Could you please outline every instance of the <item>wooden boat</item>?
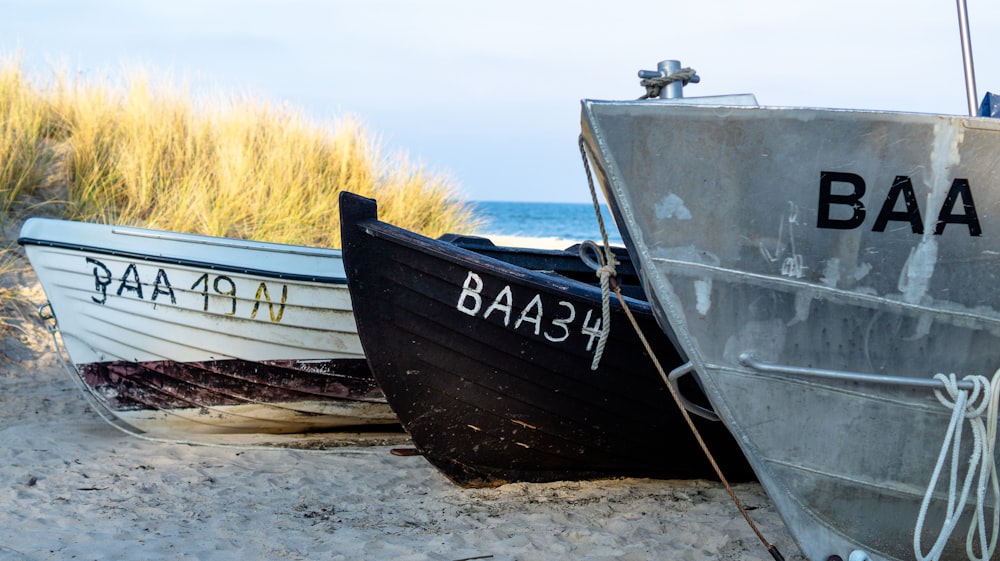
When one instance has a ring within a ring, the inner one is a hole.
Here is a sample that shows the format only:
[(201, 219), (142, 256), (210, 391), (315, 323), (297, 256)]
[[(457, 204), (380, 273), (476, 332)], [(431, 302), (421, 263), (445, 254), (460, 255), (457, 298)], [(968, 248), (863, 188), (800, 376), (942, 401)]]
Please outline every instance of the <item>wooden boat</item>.
[(183, 439), (199, 433), (294, 433), (369, 425), (390, 425), (398, 423), (369, 370), (358, 337), (339, 251), (33, 217), (23, 225), (19, 238), (47, 296), (65, 351), (90, 395), (120, 421), (151, 436)]
[[(712, 406), (730, 427), (804, 553), (812, 560), (859, 559), (964, 558), (971, 520), (980, 514), (987, 527), (969, 539), (975, 552), (992, 552), (988, 539), (997, 517), (993, 437), (958, 437), (954, 429), (983, 422), (976, 416), (998, 403), (986, 390), (1000, 362), (1000, 313), (996, 284), (1000, 270), (1000, 121), (987, 118), (867, 111), (739, 106), (728, 100), (688, 98), (624, 102), (582, 101), (582, 139), (663, 328), (674, 330), (691, 367), (698, 371)], [(957, 441), (955, 465), (949, 450)], [(956, 401), (959, 417), (950, 425)]]
[[(419, 452), (455, 483), (465, 486), (491, 486), (513, 481), (535, 482), (627, 476), (666, 478), (709, 478), (715, 475), (616, 300), (612, 304), (610, 331), (597, 371), (591, 369), (601, 329), (601, 295), (593, 269), (584, 267), (575, 251), (524, 252), (498, 247), (487, 255), (421, 236), (377, 220), (376, 201), (343, 192), (340, 200), (344, 260), (360, 338), (376, 379)], [(713, 445), (725, 473), (736, 479), (751, 477), (748, 466), (722, 423), (697, 419), (704, 436)], [(650, 334), (660, 347), (658, 358), (666, 364), (678, 364), (679, 357), (664, 332)], [(627, 300), (641, 325), (656, 327), (647, 302), (631, 297)], [(696, 401), (697, 383), (686, 376), (684, 390)], [(625, 284), (629, 284), (627, 264), (621, 267)]]

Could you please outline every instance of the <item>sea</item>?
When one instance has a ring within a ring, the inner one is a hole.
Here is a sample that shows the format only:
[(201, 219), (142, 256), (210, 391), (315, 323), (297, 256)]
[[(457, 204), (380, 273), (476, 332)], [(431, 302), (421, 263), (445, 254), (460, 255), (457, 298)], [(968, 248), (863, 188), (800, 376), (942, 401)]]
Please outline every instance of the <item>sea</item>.
[[(520, 202), (475, 201), (468, 203), (475, 208), (477, 214), (486, 222), (477, 233), (484, 236), (493, 235), (519, 236), (538, 238), (554, 238), (577, 241), (592, 240), (599, 243), (602, 239), (600, 228), (592, 203), (554, 203)], [(606, 205), (601, 205), (601, 212), (610, 243), (619, 245), (623, 244), (621, 236), (615, 224), (610, 211)]]

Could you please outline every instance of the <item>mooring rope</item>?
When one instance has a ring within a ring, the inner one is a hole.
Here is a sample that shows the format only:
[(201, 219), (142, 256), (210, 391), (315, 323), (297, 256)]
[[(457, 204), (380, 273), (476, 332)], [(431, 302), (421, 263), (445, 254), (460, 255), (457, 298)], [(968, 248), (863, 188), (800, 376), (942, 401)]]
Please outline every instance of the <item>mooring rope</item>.
[[(599, 279), (602, 292), (602, 325), (597, 350), (592, 361), (591, 370), (597, 369), (603, 354), (610, 328), (611, 321), (610, 314), (610, 279), (616, 276), (616, 266), (620, 264), (611, 248), (609, 240), (589, 167), (587, 161), (582, 134), (579, 138), (581, 154), (583, 154), (584, 166), (587, 177), (593, 204), (603, 242), (602, 249), (598, 249), (593, 241), (588, 241), (581, 245), (579, 252), (582, 260), (594, 269)], [(585, 254), (585, 248), (592, 248), (598, 257), (597, 263), (589, 261)]]
[(665, 76), (659, 76), (640, 80), (640, 85), (646, 88), (646, 94), (637, 99), (641, 100), (658, 97), (663, 87), (674, 82), (681, 82), (686, 86), (697, 74), (694, 69), (687, 67), (671, 73)]
[(56, 355), (60, 363), (83, 394), (90, 408), (104, 421), (116, 429), (130, 436), (151, 442), (235, 449), (243, 451), (256, 450), (276, 450), (331, 454), (354, 455), (368, 455), (382, 452), (348, 447), (341, 447), (324, 449), (306, 448), (276, 444), (272, 445), (245, 445), (218, 443), (201, 441), (155, 437), (143, 433), (133, 429), (117, 418), (110, 418), (106, 407), (102, 405), (93, 388), (86, 384), (76, 367), (67, 360), (63, 353), (63, 346), (59, 343), (57, 335), (58, 329), (52, 316), (42, 315), (42, 309), (48, 305), (44, 305), (39, 308), (38, 313), (46, 328), (51, 334)]
[[(661, 377), (685, 421), (720, 481), (725, 488), (732, 501), (758, 539), (764, 546), (775, 561), (784, 561), (784, 558), (776, 546), (770, 543), (752, 520), (719, 466), (685, 407), (681, 398), (655, 353), (630, 309), (617, 283), (612, 281), (612, 287), (624, 311), (652, 362)], [(588, 158), (588, 149), (584, 136), (579, 135), (579, 146), (587, 179), (604, 242), (606, 251), (610, 252), (610, 246), (601, 214)]]
[[(991, 557), (996, 545), (1000, 515), (1000, 488), (994, 456), (998, 405), (997, 393), (1000, 386), (1000, 369), (994, 374), (992, 382), (983, 376), (976, 375), (963, 377), (963, 381), (972, 382), (972, 390), (959, 390), (956, 374), (936, 374), (934, 378), (942, 383), (946, 396), (938, 388), (933, 391), (941, 404), (953, 411), (950, 419), (936, 464), (922, 502), (914, 530), (913, 547), (916, 558), (920, 561), (937, 561), (959, 521), (969, 497), (974, 478), (978, 475), (975, 513), (966, 538), (966, 553), (971, 561), (985, 561)], [(920, 540), (928, 510), (946, 459), (950, 455), (951, 459), (947, 505), (944, 522), (934, 543), (925, 555)], [(973, 449), (968, 461), (969, 466), (960, 489), (958, 487), (961, 443), (965, 421), (969, 423), (973, 439)], [(985, 503), (988, 483), (994, 492), (994, 512), (991, 537), (986, 539)], [(978, 542), (980, 552), (979, 556), (973, 551)]]
[[(984, 459), (988, 459), (990, 472), (989, 483), (993, 493), (993, 515), (991, 536), (987, 543), (985, 535), (986, 524), (983, 505), (986, 493), (985, 483), (981, 474), (977, 491), (978, 504), (975, 518), (967, 535), (967, 555), (971, 559), (983, 561), (991, 559), (996, 547), (1000, 530), (1000, 478), (998, 474), (995, 458), (998, 423), (1000, 415), (1000, 368), (994, 374), (991, 382), (986, 424), (987, 430), (984, 454)], [(973, 551), (974, 535), (979, 532), (980, 556), (976, 557)]]
[[(597, 370), (604, 352), (611, 325), (610, 308), (610, 292), (611, 278), (616, 276), (616, 267), (619, 263), (611, 250), (603, 252), (593, 241), (587, 240), (579, 245), (578, 255), (585, 264), (594, 270), (599, 278), (602, 295), (601, 299), (602, 307), (602, 324), (597, 345), (591, 366), (591, 370)], [(591, 257), (587, 252), (593, 252), (597, 259)]]

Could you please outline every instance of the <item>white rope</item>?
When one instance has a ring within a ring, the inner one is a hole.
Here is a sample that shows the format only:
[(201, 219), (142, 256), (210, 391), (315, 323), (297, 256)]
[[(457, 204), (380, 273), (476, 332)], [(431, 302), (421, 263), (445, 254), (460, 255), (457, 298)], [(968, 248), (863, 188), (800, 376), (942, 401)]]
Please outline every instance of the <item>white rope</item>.
[[(975, 561), (985, 561), (991, 558), (997, 545), (998, 533), (1000, 529), (1000, 481), (995, 460), (995, 451), (998, 420), (998, 409), (1000, 409), (1000, 368), (994, 374), (990, 385), (986, 424), (986, 438), (983, 452), (984, 456), (977, 488), (977, 504), (976, 515), (967, 533), (966, 549), (968, 558)], [(986, 526), (984, 509), (987, 479), (981, 471), (987, 468), (987, 460), (989, 471), (988, 481), (993, 492), (993, 513), (991, 534), (988, 541), (985, 536)], [(977, 532), (979, 537), (979, 556), (973, 552)]]
[[(604, 254), (595, 242), (588, 240), (581, 243), (578, 249), (578, 255), (585, 264), (595, 270), (600, 282), (602, 293), (602, 318), (598, 342), (590, 370), (597, 370), (604, 351), (611, 325), (610, 310), (610, 277), (616, 275), (616, 265), (620, 264), (615, 257), (614, 253), (606, 246)], [(590, 256), (591, 251), (596, 257)]]
[[(615, 267), (619, 264), (610, 245), (588, 161), (584, 138), (580, 135), (578, 142), (587, 178), (593, 206), (603, 242), (603, 254), (593, 241), (586, 241), (580, 248), (580, 257), (590, 266), (595, 269), (600, 281), (602, 293), (602, 326), (598, 343), (592, 363), (591, 370), (597, 369), (604, 351), (608, 334), (610, 330), (610, 277), (617, 275)], [(600, 266), (596, 266), (590, 262), (584, 254), (586, 243), (591, 245), (600, 262)]]
[[(992, 480), (993, 488), (997, 489), (995, 464), (993, 452), (996, 427), (996, 415), (997, 401), (993, 396), (999, 383), (996, 373), (992, 384), (983, 376), (966, 376), (963, 380), (972, 383), (972, 391), (960, 390), (955, 374), (946, 375), (938, 373), (934, 378), (941, 382), (947, 395), (942, 394), (941, 390), (935, 388), (935, 395), (941, 404), (951, 409), (952, 413), (935, 467), (921, 506), (914, 530), (913, 546), (916, 558), (920, 561), (935, 561), (939, 560), (948, 540), (958, 523), (968, 500), (973, 480), (978, 472), (979, 480), (977, 485), (975, 518), (967, 538), (967, 552), (972, 560), (986, 560), (991, 555), (996, 542), (998, 512), (994, 508), (994, 527), (991, 542), (987, 543), (984, 536), (980, 535), (980, 549), (987, 554), (982, 558), (972, 555), (972, 549), (976, 528), (985, 529), (985, 517), (984, 508), (987, 480)], [(947, 506), (944, 522), (936, 540), (926, 555), (922, 552), (921, 537), (927, 513), (946, 459), (950, 454), (951, 460)], [(973, 438), (973, 450), (968, 462), (969, 466), (959, 491), (958, 487), (961, 443), (965, 420), (969, 422)], [(992, 417), (992, 428), (988, 429), (983, 417), (984, 413)], [(1000, 499), (995, 490), (994, 497)]]
[(596, 350), (591, 365), (591, 370), (596, 370), (603, 355), (611, 325), (610, 308), (610, 277), (615, 276), (616, 272), (615, 267), (618, 263), (612, 252), (608, 249), (605, 256), (602, 258), (603, 264), (597, 269), (596, 273), (600, 280), (602, 295), (602, 326)]

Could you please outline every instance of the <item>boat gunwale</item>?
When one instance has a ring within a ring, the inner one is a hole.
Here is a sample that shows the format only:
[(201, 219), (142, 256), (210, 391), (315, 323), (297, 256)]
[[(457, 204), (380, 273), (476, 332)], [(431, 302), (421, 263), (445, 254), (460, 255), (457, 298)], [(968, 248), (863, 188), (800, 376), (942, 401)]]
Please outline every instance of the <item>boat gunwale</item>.
[[(902, 111), (875, 109), (769, 105), (743, 105), (728, 103), (681, 103), (668, 99), (616, 100), (608, 100), (584, 98), (581, 102), (587, 112), (590, 105), (622, 107), (674, 107), (695, 110), (718, 109), (722, 108), (745, 112), (763, 111), (768, 112), (802, 112), (826, 114), (842, 114), (846, 113), (871, 117), (883, 116), (898, 117), (913, 117), (923, 119), (953, 119), (968, 127), (989, 130), (1000, 130), (1000, 119), (989, 117), (928, 112)], [(681, 98), (688, 101), (703, 98)]]
[[(370, 220), (361, 220), (355, 225), (369, 235), (397, 241), (409, 248), (417, 248), (449, 263), (464, 266), (471, 263), (501, 277), (517, 276), (517, 281), (532, 287), (542, 287), (546, 290), (579, 291), (592, 297), (595, 293), (600, 300), (601, 290), (599, 286), (595, 286), (558, 275), (550, 276), (467, 249), (452, 242), (426, 238), (375, 218)], [(650, 303), (622, 294), (630, 309), (638, 313), (652, 314)], [(539, 252), (550, 253), (554, 256), (565, 254), (566, 250), (536, 250)], [(621, 303), (615, 298), (611, 298), (611, 307), (620, 307)], [(439, 244), (447, 244), (445, 249)]]
[[(63, 242), (30, 237), (20, 237), (17, 242), (23, 246), (27, 245), (101, 255), (105, 255), (150, 263), (164, 263), (170, 265), (244, 274), (292, 281), (311, 282), (326, 284), (347, 285), (346, 277), (301, 274), (297, 273), (285, 273), (280, 271), (237, 266), (183, 258), (158, 255), (154, 255), (127, 250), (109, 249), (78, 243)], [(316, 254), (308, 257), (339, 259), (339, 254), (326, 256)], [(221, 246), (254, 251), (258, 248), (233, 246)], [(262, 251), (278, 251), (270, 249), (262, 249)]]

